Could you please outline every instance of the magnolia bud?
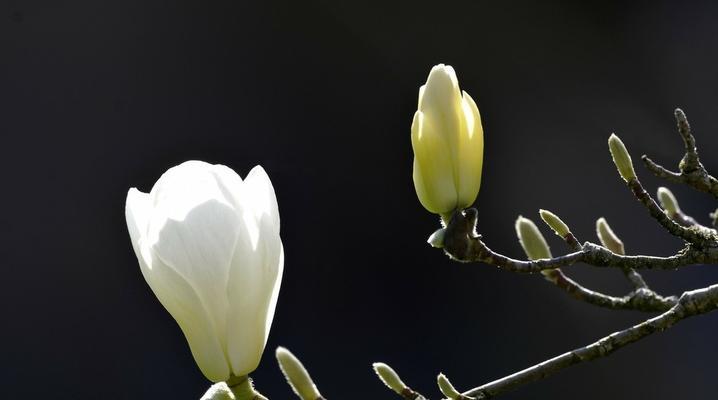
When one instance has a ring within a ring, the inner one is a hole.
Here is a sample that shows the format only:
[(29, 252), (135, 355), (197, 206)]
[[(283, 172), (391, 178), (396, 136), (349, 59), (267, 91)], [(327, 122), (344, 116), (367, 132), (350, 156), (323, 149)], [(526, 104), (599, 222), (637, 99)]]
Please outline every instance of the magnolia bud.
[(220, 382), (211, 386), (209, 390), (202, 396), (200, 400), (236, 400), (234, 395), (225, 382)]
[(516, 232), (522, 247), (528, 258), (532, 260), (543, 259), (547, 259), (552, 257), (549, 247), (545, 240), (545, 239), (534, 223), (530, 220), (521, 216), (519, 216), (516, 221), (515, 226)]
[(288, 350), (282, 347), (278, 347), (276, 351), (276, 357), (279, 363), (281, 369), (285, 377), (295, 393), (303, 400), (314, 400), (321, 399), (322, 397), (307, 371), (300, 361)]
[(606, 218), (601, 217), (596, 221), (596, 225), (597, 235), (602, 244), (608, 249), (614, 253), (621, 255), (625, 254), (624, 246), (623, 243), (612, 230), (605, 219)]
[(402, 393), (407, 387), (402, 381), (396, 372), (390, 367), (384, 363), (377, 362), (373, 364), (373, 368), (375, 372), (379, 377), (382, 382), (389, 388), (398, 394), (402, 394)]
[(608, 141), (610, 153), (611, 153), (613, 160), (622, 178), (627, 182), (631, 180), (636, 179), (636, 175), (633, 166), (631, 158), (623, 142), (615, 134), (611, 134)]
[(126, 202), (126, 218), (132, 244), (144, 278), (158, 299), (174, 318), (185, 335), (196, 363), (207, 378), (216, 382), (247, 375), (258, 366), (274, 315), (283, 269), (283, 249), (280, 237), (277, 203), (272, 184), (264, 170), (257, 165), (243, 181), (231, 168), (197, 161), (189, 161), (168, 170), (157, 182), (149, 193), (143, 193), (134, 188), (129, 191)]
[(669, 216), (674, 216), (682, 212), (681, 211), (679, 205), (675, 197), (670, 190), (664, 187), (659, 187), (657, 191), (657, 196), (662, 207)]
[(541, 209), (539, 212), (542, 219), (558, 236), (563, 238), (570, 233), (568, 226), (557, 216), (550, 211)]
[(418, 109), (415, 113), (411, 129), (412, 148), (414, 152), (413, 179), (417, 195), (421, 203), (428, 211), (445, 216), (456, 210), (467, 209), (475, 200), (480, 188), (483, 157), (483, 131), (478, 109), (474, 101), (467, 93), (460, 90), (454, 69), (450, 66), (440, 64), (433, 67), (425, 84), (419, 90)]
[(453, 400), (462, 398), (461, 393), (457, 391), (448, 379), (443, 373), (440, 373), (437, 378), (437, 382), (441, 392), (445, 396), (449, 399)]

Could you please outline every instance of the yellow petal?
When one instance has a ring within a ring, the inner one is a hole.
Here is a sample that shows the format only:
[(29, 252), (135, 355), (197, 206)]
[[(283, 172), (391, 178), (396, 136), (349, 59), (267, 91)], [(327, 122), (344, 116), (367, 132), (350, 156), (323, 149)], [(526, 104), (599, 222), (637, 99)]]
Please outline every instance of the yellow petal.
[(459, 147), (457, 164), (458, 176), (458, 208), (464, 208), (471, 206), (474, 202), (480, 189), (483, 160), (483, 150), (484, 146), (483, 135), (483, 130), (479, 111), (474, 101), (468, 93), (463, 92), (462, 105), (463, 116), (465, 119), (465, 129), (461, 134), (459, 142)]
[(422, 205), (429, 211), (436, 214), (449, 213), (455, 209), (457, 192), (454, 183), (453, 167), (448, 144), (426, 121), (421, 111), (416, 111), (414, 118), (411, 135), (414, 154), (413, 178), (417, 195)]

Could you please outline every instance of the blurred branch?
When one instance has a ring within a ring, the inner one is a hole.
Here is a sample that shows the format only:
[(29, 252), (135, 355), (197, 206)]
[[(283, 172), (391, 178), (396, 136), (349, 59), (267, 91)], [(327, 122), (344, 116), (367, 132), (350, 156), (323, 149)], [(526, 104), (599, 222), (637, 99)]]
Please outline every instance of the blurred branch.
[(641, 156), (646, 166), (654, 175), (672, 182), (685, 184), (703, 192), (709, 193), (718, 199), (718, 180), (709, 174), (700, 161), (697, 151), (695, 139), (691, 132), (690, 126), (685, 115), (681, 109), (676, 109), (674, 113), (678, 124), (678, 130), (684, 143), (685, 149), (685, 154), (679, 165), (679, 172), (674, 172), (667, 169), (656, 163), (645, 155)]
[(718, 308), (718, 285), (713, 285), (706, 288), (685, 292), (674, 306), (662, 314), (625, 330), (616, 332), (589, 345), (568, 352), (508, 376), (467, 391), (462, 395), (477, 399), (488, 399), (517, 388), (526, 384), (546, 378), (570, 366), (606, 356), (623, 347), (650, 335), (667, 329), (685, 318), (710, 312)]

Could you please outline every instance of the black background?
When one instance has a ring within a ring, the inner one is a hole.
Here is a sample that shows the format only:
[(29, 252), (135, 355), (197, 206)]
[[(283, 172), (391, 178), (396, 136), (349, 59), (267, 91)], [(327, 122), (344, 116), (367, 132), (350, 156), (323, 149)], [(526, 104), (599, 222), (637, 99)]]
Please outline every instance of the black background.
[[(461, 390), (505, 375), (640, 321), (644, 314), (600, 309), (575, 301), (536, 276), (511, 274), (485, 265), (454, 263), (424, 242), (438, 221), (420, 206), (412, 185), (409, 130), (419, 88), (433, 64), (444, 62), (456, 67), (461, 86), (475, 98), (482, 114), (486, 146), (482, 189), (477, 202), (480, 230), (491, 247), (514, 257), (522, 256), (512, 229), (517, 214), (538, 220), (537, 210), (545, 207), (559, 214), (582, 240), (593, 240), (594, 219), (604, 215), (632, 253), (672, 254), (681, 244), (660, 229), (624, 187), (611, 163), (605, 142), (612, 131), (621, 136), (636, 160), (643, 153), (674, 167), (682, 154), (671, 111), (678, 105), (686, 110), (708, 167), (718, 171), (714, 150), (718, 148), (718, 8), (708, 2), (491, 2), (343, 1), (313, 0), (279, 2), (213, 1), (4, 1), (0, 2), (0, 179), (0, 261), (0, 398), (113, 399), (198, 399), (209, 385), (195, 365), (181, 332), (144, 282), (128, 239), (123, 210), (127, 188), (135, 186), (147, 192), (164, 170), (190, 158), (226, 164), (244, 176), (255, 163), (263, 165), (274, 182), (280, 206), (286, 266), (278, 308), (262, 364), (253, 375), (263, 393), (274, 399), (292, 398), (272, 355), (275, 346), (286, 345), (305, 362), (325, 396), (331, 399), (394, 398), (372, 374), (370, 363), (383, 360), (396, 368), (408, 384), (436, 399), (435, 375), (443, 370)], [(715, 397), (718, 314), (692, 319), (599, 361), (576, 367), (507, 395), (505, 399), (708, 398)], [(645, 273), (651, 285), (667, 294), (714, 283), (718, 273), (709, 267), (689, 267), (682, 271)], [(619, 272), (576, 266), (567, 271), (590, 287), (621, 295), (630, 288)], [(716, 204), (709, 196), (671, 185), (686, 211), (705, 222)], [(660, 183), (637, 164), (638, 174), (652, 193)], [(561, 242), (544, 230), (556, 255), (566, 251)]]

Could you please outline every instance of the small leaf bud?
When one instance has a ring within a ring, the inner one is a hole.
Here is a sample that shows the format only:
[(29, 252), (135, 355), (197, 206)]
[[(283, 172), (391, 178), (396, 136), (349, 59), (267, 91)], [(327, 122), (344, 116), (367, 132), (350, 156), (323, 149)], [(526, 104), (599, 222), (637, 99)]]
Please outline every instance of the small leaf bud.
[(631, 158), (624, 144), (616, 134), (611, 134), (608, 141), (610, 153), (611, 153), (613, 160), (622, 178), (627, 182), (637, 178), (633, 166)]
[(570, 230), (566, 224), (557, 216), (548, 210), (540, 209), (539, 212), (542, 219), (557, 235), (563, 238), (570, 233)]
[(600, 217), (596, 222), (596, 227), (597, 235), (602, 244), (608, 249), (614, 253), (621, 255), (625, 254), (624, 244), (623, 243), (612, 230), (605, 219), (606, 218)]

